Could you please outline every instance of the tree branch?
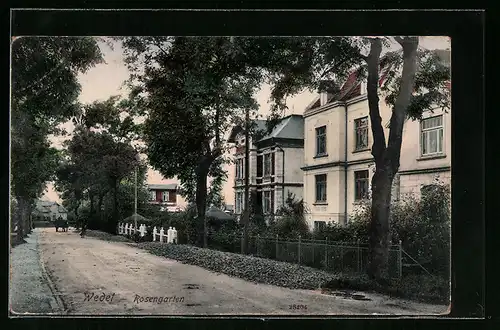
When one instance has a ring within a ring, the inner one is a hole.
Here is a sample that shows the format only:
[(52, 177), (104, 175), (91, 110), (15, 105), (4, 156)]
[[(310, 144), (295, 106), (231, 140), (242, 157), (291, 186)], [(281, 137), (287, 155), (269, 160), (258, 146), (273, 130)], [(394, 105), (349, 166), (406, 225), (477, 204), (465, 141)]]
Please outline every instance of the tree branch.
[(402, 134), (404, 123), (407, 113), (407, 109), (411, 99), (415, 81), (415, 76), (417, 69), (417, 59), (418, 37), (408, 37), (402, 42), (403, 50), (403, 66), (401, 83), (399, 93), (394, 106), (393, 112), (391, 117), (389, 139), (388, 144), (387, 161), (390, 163), (392, 174), (395, 174), (399, 168), (400, 156), (402, 141)]
[(402, 47), (405, 41), (405, 39), (401, 37), (397, 36), (392, 37), (394, 38), (396, 42), (398, 42)]
[(167, 51), (164, 50), (161, 46), (161, 45), (156, 38), (153, 38), (154, 42), (154, 44), (158, 47), (160, 51), (162, 51), (165, 56), (168, 56), (169, 55)]
[(382, 119), (380, 115), (378, 91), (379, 77), (379, 68), (380, 56), (382, 49), (382, 40), (378, 39), (371, 39), (370, 52), (367, 59), (368, 70), (367, 85), (367, 92), (369, 107), (369, 112), (371, 123), (371, 127), (373, 138), (372, 156), (374, 156), (376, 164), (380, 165), (382, 161), (384, 152), (386, 148), (385, 136), (382, 124)]
[(327, 74), (347, 61), (348, 58), (346, 56), (343, 60), (338, 63), (336, 63), (323, 72), (320, 76), (320, 78), (322, 78)]
[[(64, 61), (60, 61), (58, 64), (46, 73), (43, 76), (32, 83), (30, 85), (26, 86), (20, 90), (16, 91), (14, 91), (18, 94), (22, 93), (28, 89), (34, 86), (39, 84), (41, 82), (48, 76), (60, 67), (65, 63)], [(44, 88), (43, 88), (38, 92), (41, 92), (45, 90), (51, 86), (48, 84), (46, 84)]]

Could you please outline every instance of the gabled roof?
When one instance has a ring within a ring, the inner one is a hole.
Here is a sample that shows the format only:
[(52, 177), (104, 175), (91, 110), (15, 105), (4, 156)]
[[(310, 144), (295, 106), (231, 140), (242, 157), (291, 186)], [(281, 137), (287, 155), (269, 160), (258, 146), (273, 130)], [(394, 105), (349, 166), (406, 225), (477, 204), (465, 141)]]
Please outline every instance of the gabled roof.
[(270, 139), (293, 139), (304, 140), (304, 119), (302, 115), (293, 114), (283, 118), (273, 129), (270, 133), (266, 135), (257, 142), (261, 142)]
[(64, 206), (60, 205), (58, 205), (58, 211), (61, 213), (65, 213), (69, 212), (67, 210)]
[[(267, 131), (267, 120), (255, 119), (253, 121), (252, 119), (253, 127), (253, 131), (254, 135), (259, 132), (262, 131)], [(243, 131), (244, 131), (243, 127), (241, 125), (237, 125), (232, 128), (228, 141), (230, 143), (235, 143), (236, 136)]]
[(49, 213), (51, 212), (50, 208), (53, 206), (57, 206), (57, 208), (58, 212), (62, 213), (66, 213), (68, 212), (65, 207), (56, 202), (51, 201), (37, 200), (35, 209), (39, 212), (44, 213)]
[[(357, 96), (361, 95), (361, 84), (364, 77), (359, 75), (358, 71), (352, 71), (349, 75), (345, 82), (342, 86), (338, 94), (334, 95), (329, 93), (327, 99), (327, 104), (339, 101), (346, 101)], [(451, 61), (451, 54), (450, 50), (433, 50), (434, 53), (445, 63), (449, 65)], [(379, 86), (382, 86), (389, 72), (392, 68), (392, 64), (389, 62), (387, 66), (383, 67), (381, 65), (380, 69)], [(304, 111), (305, 113), (320, 106), (320, 98), (319, 94)], [(446, 83), (447, 88), (451, 88), (451, 82)], [(385, 62), (382, 56), (381, 63)], [(397, 51), (402, 53), (402, 50)]]
[(148, 189), (151, 190), (176, 190), (178, 186), (178, 185), (174, 183), (175, 184), (148, 184)]

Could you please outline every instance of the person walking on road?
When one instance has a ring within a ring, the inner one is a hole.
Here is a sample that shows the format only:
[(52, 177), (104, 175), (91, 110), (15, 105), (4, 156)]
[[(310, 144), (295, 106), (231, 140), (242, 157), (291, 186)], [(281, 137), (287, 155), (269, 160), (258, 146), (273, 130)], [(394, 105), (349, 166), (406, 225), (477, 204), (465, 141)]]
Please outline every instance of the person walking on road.
[(83, 219), (82, 217), (81, 221), (81, 225), (82, 227), (81, 232), (80, 234), (81, 238), (84, 238), (86, 233), (87, 227), (87, 223), (86, 219)]

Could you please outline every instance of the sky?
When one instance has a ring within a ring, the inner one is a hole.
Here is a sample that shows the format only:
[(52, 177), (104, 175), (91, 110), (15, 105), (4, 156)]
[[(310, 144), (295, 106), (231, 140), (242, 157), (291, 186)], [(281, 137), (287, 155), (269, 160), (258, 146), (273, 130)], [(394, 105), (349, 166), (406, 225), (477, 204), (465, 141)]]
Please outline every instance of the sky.
[[(123, 50), (118, 43), (112, 49), (104, 43), (100, 44), (101, 50), (104, 56), (105, 63), (97, 65), (84, 74), (80, 74), (78, 78), (82, 88), (79, 101), (84, 104), (99, 100), (105, 100), (114, 95), (126, 96), (126, 89), (122, 83), (128, 78), (129, 72), (123, 60)], [(286, 100), (289, 108), (286, 114), (302, 114), (304, 110), (310, 103), (316, 95), (305, 90), (304, 92)], [(420, 45), (425, 48), (430, 49), (450, 49), (450, 39), (446, 37), (432, 36), (434, 37), (420, 37)], [(271, 90), (269, 85), (263, 85), (260, 91), (256, 94), (256, 98), (259, 104), (259, 113), (265, 117), (269, 112), (269, 106), (268, 102)], [(234, 194), (232, 187), (234, 178), (234, 171), (231, 165), (227, 165), (228, 177), (223, 192), (224, 198), (227, 204), (233, 204)], [(151, 168), (148, 172), (148, 183), (155, 184), (179, 182), (174, 179), (165, 179), (156, 171)], [(49, 183), (42, 199), (61, 202), (61, 200), (58, 194), (54, 189), (53, 185)], [(64, 138), (54, 137), (51, 140), (55, 147), (60, 147)], [(64, 126), (70, 133), (72, 129), (72, 124), (65, 124)], [(393, 47), (397, 50), (397, 44)]]

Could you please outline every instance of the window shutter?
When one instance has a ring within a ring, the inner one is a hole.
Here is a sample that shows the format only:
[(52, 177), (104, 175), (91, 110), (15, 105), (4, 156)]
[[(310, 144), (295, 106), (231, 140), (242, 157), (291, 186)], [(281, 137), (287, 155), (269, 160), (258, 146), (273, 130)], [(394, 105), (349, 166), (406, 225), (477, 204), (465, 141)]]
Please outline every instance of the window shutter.
[(275, 152), (272, 153), (271, 166), (271, 175), (274, 175), (275, 173)]
[(275, 192), (274, 190), (270, 192), (271, 197), (270, 200), (271, 200), (270, 203), (270, 212), (273, 213), (274, 213), (274, 202), (275, 204), (274, 198), (275, 200), (274, 196)]
[(169, 194), (169, 202), (174, 203), (176, 203), (176, 192), (174, 191), (170, 191)]

